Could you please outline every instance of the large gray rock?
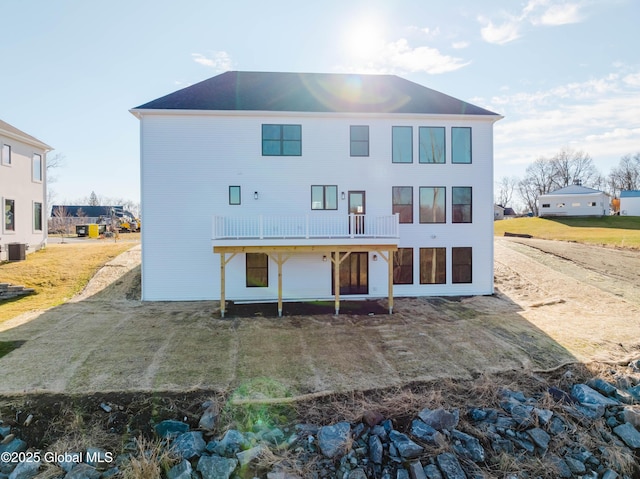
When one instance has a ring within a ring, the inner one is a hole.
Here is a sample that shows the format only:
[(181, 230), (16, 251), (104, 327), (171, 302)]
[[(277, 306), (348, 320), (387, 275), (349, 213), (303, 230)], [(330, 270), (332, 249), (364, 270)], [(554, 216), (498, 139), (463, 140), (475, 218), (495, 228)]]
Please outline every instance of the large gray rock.
[(444, 479), (467, 479), (467, 476), (461, 466), (458, 460), (454, 454), (450, 453), (443, 453), (436, 456), (436, 461), (443, 475)]
[(189, 425), (185, 423), (179, 421), (173, 420), (165, 420), (155, 425), (155, 431), (157, 435), (161, 438), (172, 438), (176, 437), (181, 434), (189, 431)]
[(215, 404), (211, 404), (204, 412), (199, 421), (199, 428), (209, 431), (214, 430), (216, 425), (218, 415), (217, 411), (217, 407)]
[(397, 431), (393, 430), (389, 435), (389, 437), (395, 447), (402, 458), (407, 459), (413, 459), (417, 457), (423, 453), (424, 449), (420, 446), (414, 442), (406, 435)]
[(631, 424), (627, 422), (613, 429), (613, 431), (629, 448), (636, 449), (640, 448), (640, 434), (636, 428)]
[(586, 472), (586, 468), (585, 464), (581, 461), (571, 456), (568, 456), (563, 459), (573, 474), (583, 474)]
[(571, 393), (582, 405), (600, 405), (605, 406), (614, 405), (618, 405), (621, 403), (615, 399), (607, 398), (598, 392), (585, 384), (578, 384), (573, 386)]
[(375, 464), (382, 464), (383, 454), (383, 445), (378, 436), (372, 434), (369, 437), (369, 457), (371, 461)]
[(430, 444), (441, 446), (445, 444), (446, 440), (444, 435), (431, 426), (427, 424), (419, 419), (413, 419), (411, 427), (411, 434), (415, 437)]
[(239, 462), (235, 459), (224, 458), (217, 456), (203, 456), (198, 460), (197, 471), (201, 473), (203, 479), (228, 479), (236, 468)]
[(359, 468), (357, 468), (353, 470), (348, 474), (348, 479), (367, 479), (367, 476), (363, 469)]
[(443, 477), (438, 467), (434, 464), (430, 464), (424, 467), (424, 472), (427, 479), (443, 479)]
[(192, 479), (193, 470), (190, 461), (184, 460), (171, 468), (167, 473), (167, 479)]
[(100, 479), (101, 474), (96, 468), (85, 463), (81, 463), (76, 465), (72, 468), (70, 472), (65, 475), (65, 479)]
[(37, 474), (41, 464), (39, 460), (31, 460), (25, 461), (19, 463), (11, 473), (9, 476), (9, 479), (30, 479)]
[(243, 467), (258, 459), (269, 451), (268, 447), (263, 444), (259, 444), (259, 445), (249, 449), (237, 453), (236, 456), (238, 460), (241, 467)]
[(539, 428), (534, 428), (526, 431), (531, 438), (535, 445), (544, 450), (548, 448), (550, 440), (550, 435), (543, 430)]
[(457, 430), (453, 430), (452, 435), (455, 441), (453, 447), (453, 448), (458, 454), (467, 458), (475, 462), (483, 462), (485, 459), (485, 452), (478, 439), (470, 435)]
[(14, 438), (9, 441), (5, 444), (0, 444), (0, 453), (7, 452), (12, 453), (19, 452), (23, 452), (27, 450), (27, 446), (26, 442), (18, 438)]
[(564, 478), (562, 479), (567, 479), (572, 477), (572, 473), (567, 464), (563, 459), (555, 455), (548, 456), (548, 460), (551, 465), (553, 469), (557, 473), (557, 477)]
[(459, 410), (455, 409), (453, 412), (449, 412), (441, 408), (435, 410), (431, 410), (425, 407), (418, 415), (423, 422), (435, 429), (439, 431), (446, 430), (451, 431), (458, 425), (459, 419)]
[(191, 432), (187, 432), (180, 435), (176, 438), (172, 444), (172, 449), (180, 458), (189, 460), (196, 456), (200, 456), (205, 449), (206, 445), (201, 431), (193, 431)]
[(329, 458), (333, 458), (341, 454), (345, 454), (349, 448), (351, 428), (349, 422), (341, 422), (334, 425), (326, 426), (321, 427), (317, 435), (319, 448), (324, 455)]
[(410, 478), (413, 479), (427, 479), (422, 465), (420, 461), (413, 461), (408, 465)]
[(215, 453), (221, 456), (230, 457), (234, 457), (240, 450), (245, 449), (248, 445), (247, 439), (245, 437), (242, 433), (234, 429), (230, 429), (225, 434), (221, 440), (215, 445), (214, 450)]

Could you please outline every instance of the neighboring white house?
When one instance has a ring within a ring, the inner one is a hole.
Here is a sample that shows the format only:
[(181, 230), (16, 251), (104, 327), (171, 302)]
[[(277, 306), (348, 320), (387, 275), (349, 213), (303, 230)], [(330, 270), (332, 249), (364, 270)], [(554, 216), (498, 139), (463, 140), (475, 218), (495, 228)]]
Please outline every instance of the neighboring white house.
[(0, 237), (0, 260), (21, 259), (27, 253), (35, 251), (46, 245), (47, 235), (47, 227), (45, 218), (46, 204), (46, 153), (53, 148), (5, 122), (0, 120), (0, 199), (4, 215)]
[[(493, 124), (502, 116), (393, 75), (377, 75), (227, 72), (130, 110), (140, 121), (142, 206), (145, 222), (142, 235), (142, 300), (235, 300), (280, 301), (287, 300), (335, 298), (338, 309), (338, 293), (353, 298), (378, 298), (399, 296), (492, 294), (493, 290)], [(339, 275), (333, 275), (334, 265), (339, 264)]]
[(610, 210), (610, 197), (605, 192), (575, 184), (554, 191), (538, 197), (538, 216), (542, 217), (549, 216), (601, 216), (608, 215)]
[(504, 213), (505, 209), (504, 207), (500, 205), (494, 204), (494, 220), (503, 220), (504, 218)]
[(620, 215), (625, 216), (640, 216), (640, 190), (628, 190), (626, 191), (621, 191), (620, 196)]

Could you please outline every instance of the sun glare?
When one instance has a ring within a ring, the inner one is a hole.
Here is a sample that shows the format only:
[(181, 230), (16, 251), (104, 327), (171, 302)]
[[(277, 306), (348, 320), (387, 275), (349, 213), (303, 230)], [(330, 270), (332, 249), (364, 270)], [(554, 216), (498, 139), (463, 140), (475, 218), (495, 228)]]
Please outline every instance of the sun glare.
[(372, 20), (363, 20), (351, 26), (347, 33), (347, 49), (352, 55), (360, 59), (367, 59), (371, 58), (377, 54), (384, 44), (383, 39), (383, 31), (382, 27), (379, 23)]

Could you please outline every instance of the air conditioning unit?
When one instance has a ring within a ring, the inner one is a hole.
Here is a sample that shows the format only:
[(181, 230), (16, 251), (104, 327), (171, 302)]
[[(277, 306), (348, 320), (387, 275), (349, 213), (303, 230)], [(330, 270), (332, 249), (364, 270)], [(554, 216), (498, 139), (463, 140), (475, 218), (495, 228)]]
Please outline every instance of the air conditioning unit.
[(622, 210), (620, 213), (621, 216), (625, 216), (627, 215), (627, 211), (626, 210)]

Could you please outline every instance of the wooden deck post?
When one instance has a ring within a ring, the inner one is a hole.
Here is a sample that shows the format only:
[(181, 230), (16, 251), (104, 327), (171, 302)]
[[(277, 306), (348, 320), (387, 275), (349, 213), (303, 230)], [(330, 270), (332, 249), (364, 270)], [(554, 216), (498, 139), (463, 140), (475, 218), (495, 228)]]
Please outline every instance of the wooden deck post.
[(225, 314), (225, 279), (226, 253), (220, 253), (220, 275), (221, 273), (220, 282), (220, 304), (221, 318), (224, 318)]
[(383, 251), (378, 251), (378, 253), (388, 264), (388, 302), (389, 314), (393, 313), (394, 300), (393, 297), (393, 252), (388, 250), (386, 256)]
[(338, 315), (340, 307), (340, 264), (350, 255), (351, 251), (346, 252), (341, 258), (339, 250), (334, 252), (331, 252), (331, 260), (334, 266), (334, 285), (335, 307), (335, 314)]
[(291, 257), (289, 256), (284, 257), (282, 253), (278, 253), (273, 256), (270, 255), (271, 259), (277, 264), (278, 268), (278, 316), (281, 317), (283, 310), (282, 287), (282, 267), (285, 262)]

